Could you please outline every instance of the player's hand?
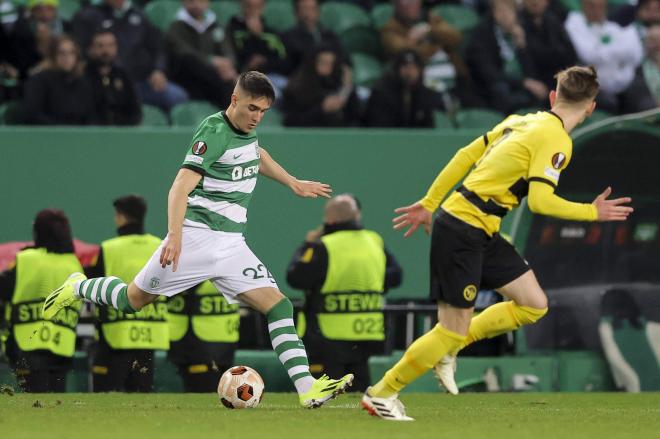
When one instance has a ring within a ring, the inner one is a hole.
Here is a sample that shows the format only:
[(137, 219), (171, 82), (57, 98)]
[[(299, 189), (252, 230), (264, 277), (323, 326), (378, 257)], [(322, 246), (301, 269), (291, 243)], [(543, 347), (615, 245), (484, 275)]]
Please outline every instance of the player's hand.
[(592, 204), (596, 206), (598, 213), (598, 221), (625, 221), (633, 211), (633, 208), (625, 205), (633, 201), (630, 197), (625, 197), (608, 200), (607, 198), (612, 192), (611, 187), (607, 187), (600, 195), (596, 197)]
[(310, 198), (317, 198), (320, 196), (327, 198), (330, 198), (332, 191), (331, 187), (327, 184), (322, 183), (313, 181), (299, 180), (295, 179), (290, 185), (293, 192), (297, 195), (301, 197)]
[(182, 239), (181, 237), (181, 233), (168, 233), (161, 251), (160, 259), (160, 263), (163, 269), (168, 265), (173, 265), (172, 271), (176, 272), (178, 266), (178, 262), (181, 251), (182, 244), (181, 243)]
[(396, 213), (401, 215), (393, 219), (394, 226), (392, 227), (396, 230), (400, 230), (408, 226), (410, 226), (404, 234), (404, 237), (408, 237), (414, 233), (418, 229), (420, 225), (423, 225), (426, 233), (429, 234), (431, 229), (432, 213), (427, 210), (418, 202), (411, 205), (395, 209)]

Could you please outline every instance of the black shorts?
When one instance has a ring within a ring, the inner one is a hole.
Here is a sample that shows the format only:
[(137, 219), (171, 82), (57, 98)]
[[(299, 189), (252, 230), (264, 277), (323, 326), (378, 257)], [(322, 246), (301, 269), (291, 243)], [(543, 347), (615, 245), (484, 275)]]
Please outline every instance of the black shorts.
[(489, 237), (486, 232), (457, 219), (442, 210), (434, 222), (431, 240), (430, 271), (430, 294), (431, 298), (459, 308), (473, 308), (478, 291), (484, 289), (492, 290), (503, 286), (516, 279), (529, 270), (529, 265), (516, 251), (513, 246), (498, 234)]

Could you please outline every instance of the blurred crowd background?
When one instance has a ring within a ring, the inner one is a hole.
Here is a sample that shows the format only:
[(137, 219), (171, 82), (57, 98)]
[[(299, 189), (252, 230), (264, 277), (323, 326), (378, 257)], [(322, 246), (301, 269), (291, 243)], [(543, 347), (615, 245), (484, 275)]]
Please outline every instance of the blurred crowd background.
[(595, 65), (602, 88), (598, 101), (600, 115), (632, 113), (657, 107), (660, 101), (660, 0), (431, 0), (353, 1), (287, 0), (150, 0), (0, 0), (0, 120), (6, 124), (85, 125), (190, 125), (228, 104), (235, 79), (240, 71), (259, 70), (270, 76), (279, 96), (263, 125), (310, 127), (450, 127), (461, 123), (455, 116), (466, 109), (477, 109), (487, 125), (505, 114), (545, 108), (556, 70), (575, 64)]

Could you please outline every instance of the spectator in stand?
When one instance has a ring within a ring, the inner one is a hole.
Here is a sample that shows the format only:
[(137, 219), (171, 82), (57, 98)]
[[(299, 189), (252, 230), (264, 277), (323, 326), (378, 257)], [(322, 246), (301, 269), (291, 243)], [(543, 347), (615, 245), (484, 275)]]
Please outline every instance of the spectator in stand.
[(624, 27), (633, 24), (637, 29), (641, 38), (645, 37), (647, 28), (655, 24), (660, 24), (660, 0), (639, 0), (636, 5), (628, 4), (619, 7), (611, 17), (613, 21)]
[(102, 4), (95, 6), (88, 6), (77, 13), (73, 20), (72, 27), (74, 35), (84, 51), (88, 48), (93, 34), (100, 29), (108, 29), (114, 33), (118, 44), (118, 55), (119, 63), (126, 68), (136, 84), (139, 93), (143, 102), (149, 104), (158, 106), (165, 111), (169, 111), (173, 106), (188, 100), (187, 93), (179, 86), (169, 81), (165, 73), (166, 64), (164, 46), (160, 32), (149, 22), (143, 12), (132, 5), (130, 0), (104, 0)]
[(387, 73), (374, 87), (370, 96), (365, 113), (364, 120), (366, 126), (375, 127), (434, 128), (434, 111), (439, 106), (440, 98), (437, 93), (424, 86), (422, 76), (424, 66), (419, 55), (413, 49), (406, 49), (398, 54), (393, 66), (392, 71)]
[(117, 65), (117, 43), (114, 34), (108, 30), (99, 30), (94, 35), (88, 52), (89, 62), (86, 69), (86, 73), (92, 84), (94, 91), (94, 98), (98, 123), (102, 125), (136, 125), (140, 123), (142, 115), (140, 103), (134, 83), (125, 69)]
[(524, 30), (527, 50), (537, 73), (537, 79), (544, 83), (548, 89), (553, 89), (555, 85), (555, 73), (576, 63), (577, 57), (570, 39), (564, 29), (563, 22), (548, 8), (550, 0), (523, 0), (523, 8), (521, 14), (521, 24)]
[(446, 95), (449, 101), (459, 101), (466, 105), (470, 105), (474, 103), (470, 95), (471, 86), (467, 69), (460, 55), (459, 47), (462, 37), (461, 32), (451, 26), (438, 15), (424, 12), (422, 8), (422, 0), (394, 0), (394, 14), (380, 31), (382, 46), (387, 57), (392, 61), (403, 49), (413, 49), (419, 54), (426, 67), (424, 73), (424, 81), (427, 86)]
[(316, 48), (322, 45), (331, 48), (338, 53), (343, 53), (343, 47), (338, 37), (332, 30), (322, 27), (319, 20), (320, 16), (320, 8), (317, 0), (294, 0), (295, 13), (297, 18), (297, 24), (282, 35), (282, 39), (286, 48), (288, 60), (288, 68), (290, 72), (297, 70), (301, 65), (306, 57), (310, 55)]
[(320, 47), (309, 57), (292, 77), (284, 91), (284, 124), (288, 126), (311, 127), (342, 127), (354, 125), (358, 120), (358, 103), (353, 84), (351, 71), (341, 64), (340, 55), (330, 48)]
[(12, 50), (17, 56), (16, 65), (22, 79), (36, 72), (30, 71), (46, 57), (53, 40), (65, 31), (65, 25), (58, 17), (59, 0), (29, 0), (26, 8), (22, 10), (13, 26), (10, 36)]
[(24, 114), (25, 123), (33, 124), (60, 125), (88, 125), (96, 122), (95, 109), (92, 84), (84, 74), (84, 67), (79, 49), (75, 41), (67, 36), (56, 37), (52, 43), (47, 57), (40, 72), (29, 79), (25, 85)]
[(4, 26), (0, 25), (0, 103), (14, 99), (19, 97), (20, 93), (19, 80), (19, 71), (15, 66), (17, 57), (11, 47), (11, 42)]
[(548, 95), (548, 87), (540, 80), (529, 52), (525, 32), (518, 18), (515, 0), (492, 0), (491, 11), (472, 32), (472, 37), (467, 50), (467, 61), (478, 92), (488, 106), (506, 114), (511, 113), (522, 107), (538, 107), (544, 105)]
[(644, 80), (654, 99), (656, 106), (660, 106), (660, 24), (655, 24), (648, 28), (645, 42), (646, 50), (646, 56), (642, 66), (642, 72)]
[(285, 46), (275, 31), (266, 26), (262, 16), (265, 0), (241, 0), (241, 6), (242, 14), (232, 17), (227, 28), (227, 32), (233, 48), (240, 71), (257, 70), (267, 75), (277, 90), (283, 89), (286, 84), (287, 63)]
[(566, 20), (565, 27), (575, 48), (580, 62), (594, 66), (598, 72), (600, 91), (597, 101), (599, 108), (614, 113), (626, 113), (640, 111), (655, 107), (653, 100), (638, 70), (643, 56), (642, 45), (634, 26), (623, 27), (607, 19), (607, 0), (582, 0), (582, 11), (572, 11)]
[(192, 99), (207, 100), (222, 108), (228, 106), (233, 88), (238, 75), (234, 63), (229, 42), (223, 29), (217, 21), (215, 13), (209, 9), (209, 0), (182, 0), (182, 7), (177, 14), (177, 20), (172, 23), (167, 34), (167, 43), (169, 66), (169, 71), (173, 79), (184, 87)]

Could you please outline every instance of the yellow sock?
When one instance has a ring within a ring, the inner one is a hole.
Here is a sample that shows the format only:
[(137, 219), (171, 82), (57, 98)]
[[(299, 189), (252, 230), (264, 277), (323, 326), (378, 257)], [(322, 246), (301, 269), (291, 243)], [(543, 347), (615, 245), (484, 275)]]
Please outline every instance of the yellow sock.
[(539, 309), (517, 305), (513, 300), (492, 305), (487, 308), (477, 316), (472, 319), (467, 337), (459, 348), (459, 350), (476, 341), (486, 338), (491, 338), (504, 333), (520, 328), (522, 325), (534, 323), (547, 313), (547, 308)]
[(376, 397), (385, 398), (397, 393), (407, 385), (429, 370), (446, 354), (457, 349), (466, 337), (446, 329), (438, 323), (434, 328), (411, 344), (400, 361), (388, 371), (380, 381), (369, 389), (369, 394)]

